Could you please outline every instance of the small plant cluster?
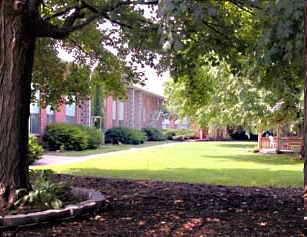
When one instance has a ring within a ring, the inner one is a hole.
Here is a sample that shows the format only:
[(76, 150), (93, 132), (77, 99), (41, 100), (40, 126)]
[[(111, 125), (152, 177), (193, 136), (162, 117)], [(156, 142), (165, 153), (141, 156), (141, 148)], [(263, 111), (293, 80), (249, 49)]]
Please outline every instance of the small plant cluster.
[(166, 139), (166, 137), (162, 134), (161, 130), (160, 130), (156, 128), (144, 128), (141, 130), (145, 133), (146, 137), (146, 140), (149, 141), (165, 141)]
[(63, 204), (60, 199), (61, 193), (69, 191), (69, 188), (63, 183), (54, 183), (52, 180), (53, 171), (49, 170), (39, 170), (35, 171), (30, 169), (30, 181), (32, 186), (32, 190), (28, 190), (24, 188), (16, 190), (16, 197), (14, 205), (15, 207), (11, 214), (14, 214), (14, 211), (18, 213), (21, 212), (29, 212), (38, 210), (55, 209), (61, 208)]
[(194, 138), (196, 134), (196, 131), (191, 129), (164, 129), (163, 128), (162, 133), (166, 138), (168, 140), (183, 141), (189, 139)]
[(43, 142), (45, 147), (49, 150), (55, 151), (56, 150), (66, 151), (72, 150), (79, 151), (87, 149), (94, 149), (100, 146), (102, 140), (102, 136), (101, 131), (95, 128), (86, 127), (81, 125), (69, 124), (59, 123), (55, 123), (47, 126), (45, 132), (43, 136)]
[(33, 164), (36, 160), (40, 159), (43, 154), (44, 149), (43, 148), (38, 142), (36, 137), (34, 136), (29, 136), (28, 150), (28, 154), (29, 164)]
[(106, 131), (105, 136), (105, 142), (113, 144), (131, 144), (135, 145), (144, 143), (144, 141), (163, 141), (167, 140), (182, 141), (188, 139), (194, 138), (196, 134), (195, 130), (185, 129), (166, 129), (160, 130), (156, 128), (143, 128), (141, 131), (137, 129), (128, 128), (120, 127), (111, 128)]
[(145, 140), (145, 134), (141, 131), (137, 129), (120, 127), (114, 127), (116, 128), (111, 128), (106, 131), (105, 136), (105, 141), (106, 143), (117, 144), (130, 144), (134, 145), (143, 144)]

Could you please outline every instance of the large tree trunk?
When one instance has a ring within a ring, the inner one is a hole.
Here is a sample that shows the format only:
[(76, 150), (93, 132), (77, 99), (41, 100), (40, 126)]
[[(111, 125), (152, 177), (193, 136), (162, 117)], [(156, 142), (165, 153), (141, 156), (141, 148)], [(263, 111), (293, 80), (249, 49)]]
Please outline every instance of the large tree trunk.
[[(306, 155), (307, 151), (307, 105), (307, 3), (305, 0), (304, 5), (305, 16), (304, 19), (304, 63), (305, 67), (304, 82), (304, 122), (303, 135), (302, 133), (303, 139), (303, 149), (304, 169), (304, 206), (305, 216), (304, 220), (307, 216), (307, 159)], [(307, 225), (307, 221), (306, 219), (306, 223)]]
[(16, 189), (23, 188), (30, 188), (28, 173), (28, 160), (27, 156), (28, 144), (28, 128), (29, 108), (31, 92), (31, 77), (33, 62), (35, 37), (31, 29), (31, 18), (16, 8), (16, 2), (12, 0), (0, 0), (0, 135), (0, 211), (3, 212), (10, 207), (14, 200)]

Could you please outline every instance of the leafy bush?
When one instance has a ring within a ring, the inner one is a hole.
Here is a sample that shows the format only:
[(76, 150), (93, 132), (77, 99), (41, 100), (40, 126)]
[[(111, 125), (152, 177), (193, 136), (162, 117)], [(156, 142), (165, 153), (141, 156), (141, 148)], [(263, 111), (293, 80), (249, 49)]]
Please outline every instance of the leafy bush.
[(126, 129), (121, 127), (115, 127), (108, 129), (105, 133), (105, 142), (108, 143), (114, 144), (125, 143), (126, 131)]
[(87, 134), (88, 144), (87, 149), (94, 149), (98, 148), (101, 144), (102, 140), (102, 132), (96, 128), (87, 127), (83, 126), (78, 126)]
[(16, 190), (16, 199), (14, 203), (15, 207), (20, 208), (24, 210), (29, 209), (47, 209), (51, 208), (53, 209), (57, 209), (62, 207), (62, 202), (59, 198), (58, 194), (66, 189), (64, 183), (53, 183), (51, 179), (52, 173), (51, 171), (30, 171), (30, 180), (32, 180), (32, 186), (33, 190), (28, 190), (24, 188)]
[(79, 125), (58, 123), (54, 123), (47, 126), (45, 132), (43, 136), (43, 140), (46, 147), (50, 150), (65, 150), (77, 150), (77, 151), (96, 148), (100, 145), (101, 141), (101, 134), (100, 130)]
[(164, 129), (162, 133), (163, 133), (165, 137), (169, 140), (173, 140), (182, 141), (188, 139), (194, 138), (196, 134), (196, 131), (191, 129)]
[(196, 131), (191, 129), (178, 129), (176, 132), (175, 136), (172, 138), (175, 140), (184, 140), (194, 138), (196, 134)]
[(37, 138), (34, 136), (29, 136), (28, 150), (28, 154), (29, 164), (33, 164), (36, 160), (40, 159), (43, 154), (43, 148), (39, 143), (38, 145)]
[(29, 213), (35, 211), (42, 211), (48, 209), (57, 209), (69, 204), (75, 204), (82, 201), (86, 200), (86, 196), (74, 194), (72, 190), (67, 183), (62, 182), (56, 183), (53, 179), (54, 172), (50, 169), (46, 170), (30, 170), (29, 173), (30, 183), (32, 187), (31, 191), (23, 188), (23, 189), (16, 190), (16, 197), (14, 201), (14, 205), (12, 209), (7, 214), (12, 214)]
[(132, 129), (130, 128), (126, 130), (127, 134), (126, 132), (127, 136), (126, 139), (125, 144), (132, 144), (134, 145), (143, 144), (145, 140), (145, 134), (141, 131), (136, 129)]
[(53, 174), (54, 176), (54, 171), (50, 169), (38, 170), (34, 170), (30, 169), (29, 171), (29, 175), (30, 183), (33, 185), (42, 181), (51, 180), (52, 180)]
[(176, 133), (176, 129), (164, 129), (163, 128), (162, 133), (166, 138), (168, 140), (173, 140), (173, 136), (174, 137)]
[(116, 128), (111, 128), (106, 131), (105, 136), (105, 142), (107, 143), (118, 144), (122, 143), (123, 144), (131, 144), (135, 145), (144, 143), (145, 139), (145, 134), (141, 131), (137, 129), (120, 127), (114, 127)]
[(145, 134), (148, 141), (165, 141), (166, 139), (166, 138), (161, 132), (161, 131), (155, 128), (145, 128), (141, 130), (145, 133)]

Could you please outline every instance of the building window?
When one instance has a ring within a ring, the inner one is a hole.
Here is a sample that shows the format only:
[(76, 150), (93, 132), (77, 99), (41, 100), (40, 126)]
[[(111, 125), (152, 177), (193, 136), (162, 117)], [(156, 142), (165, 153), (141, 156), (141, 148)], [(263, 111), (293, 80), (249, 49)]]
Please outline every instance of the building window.
[(118, 115), (119, 122), (119, 126), (123, 127), (124, 125), (124, 101), (120, 101), (119, 104), (119, 117)]
[(143, 111), (143, 122), (146, 122), (146, 108), (144, 106)]
[[(30, 104), (30, 113), (29, 126), (29, 130), (30, 134), (39, 134), (39, 107), (38, 103), (32, 103), (34, 104)], [(38, 101), (39, 99), (39, 92), (36, 92), (35, 95), (36, 100)]]
[(54, 115), (54, 111), (55, 110), (51, 109), (51, 106), (47, 106), (46, 108), (47, 120), (47, 124), (49, 124), (54, 123), (55, 119)]
[(112, 108), (112, 126), (115, 127), (117, 126), (116, 119), (117, 121), (117, 101), (113, 99)]
[(75, 123), (75, 118), (76, 108), (76, 104), (74, 103), (70, 104), (66, 104), (66, 123), (71, 124)]

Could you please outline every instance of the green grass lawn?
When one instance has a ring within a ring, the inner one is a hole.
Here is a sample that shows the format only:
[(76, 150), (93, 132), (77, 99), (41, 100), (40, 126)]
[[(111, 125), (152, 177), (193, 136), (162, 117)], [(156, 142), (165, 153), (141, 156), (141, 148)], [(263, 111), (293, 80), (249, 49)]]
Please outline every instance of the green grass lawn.
[(107, 153), (117, 151), (128, 150), (132, 148), (140, 148), (153, 146), (169, 143), (168, 141), (156, 142), (155, 142), (148, 141), (143, 144), (135, 145), (129, 145), (121, 144), (117, 145), (109, 144), (105, 144), (100, 147), (96, 149), (79, 151), (66, 151), (59, 153), (54, 152), (50, 152), (46, 153), (49, 155), (64, 156), (84, 156), (96, 154)]
[(211, 184), (226, 185), (253, 186), (270, 187), (268, 186), (281, 187), (303, 187), (303, 162), (298, 160), (295, 155), (278, 155), (254, 153), (247, 151), (256, 145), (256, 143), (244, 142), (186, 142), (182, 143), (176, 143), (161, 147), (152, 147), (145, 150), (137, 150), (119, 154), (110, 154), (101, 158), (86, 161), (68, 165), (46, 166), (36, 168), (50, 168), (58, 173), (62, 173), (86, 176), (94, 176), (112, 178), (134, 179), (141, 180), (153, 180)]

